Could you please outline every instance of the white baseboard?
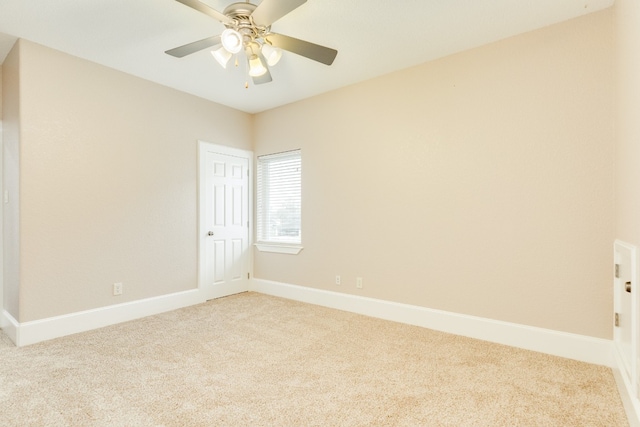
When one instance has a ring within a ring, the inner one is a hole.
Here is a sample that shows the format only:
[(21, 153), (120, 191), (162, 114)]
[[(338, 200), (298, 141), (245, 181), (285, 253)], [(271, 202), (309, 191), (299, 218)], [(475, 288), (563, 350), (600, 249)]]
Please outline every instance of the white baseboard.
[(2, 310), (2, 329), (5, 334), (15, 343), (17, 342), (17, 333), (19, 324), (12, 315), (5, 310)]
[[(9, 326), (9, 318), (5, 315), (9, 314), (6, 311), (2, 310), (0, 312), (0, 329), (4, 329)], [(0, 308), (1, 310), (1, 306)]]
[(640, 401), (636, 398), (634, 398), (633, 386), (629, 383), (627, 375), (622, 373), (623, 363), (621, 356), (614, 349), (614, 357), (616, 366), (612, 368), (613, 373), (628, 420), (631, 427), (640, 427)]
[(48, 318), (20, 323), (15, 320), (8, 312), (4, 311), (3, 314), (8, 324), (3, 330), (17, 346), (24, 346), (47, 340), (103, 327), (169, 311), (205, 302), (199, 289), (192, 290), (155, 297), (89, 310)]
[(615, 367), (612, 341), (603, 339), (478, 317), (359, 296), (276, 282), (254, 278), (250, 286), (250, 290), (257, 292), (369, 316), (427, 328), (440, 331), (543, 353), (610, 367)]

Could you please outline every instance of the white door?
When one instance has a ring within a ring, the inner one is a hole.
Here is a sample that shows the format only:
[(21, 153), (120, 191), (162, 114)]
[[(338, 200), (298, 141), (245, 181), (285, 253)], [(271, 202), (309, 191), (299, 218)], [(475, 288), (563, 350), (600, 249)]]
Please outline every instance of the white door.
[[(217, 152), (215, 146), (202, 143), (201, 148), (201, 190), (200, 194), (201, 202), (200, 241), (201, 254), (200, 258), (201, 288), (206, 299), (211, 299), (247, 291), (249, 284), (249, 172), (250, 157), (241, 152), (236, 155)], [(234, 151), (232, 149), (217, 151)]]
[(614, 324), (614, 339), (616, 354), (621, 366), (621, 373), (628, 385), (632, 390), (632, 395), (637, 394), (636, 376), (636, 367), (634, 362), (636, 358), (635, 338), (636, 330), (636, 299), (637, 290), (635, 286), (635, 260), (636, 252), (633, 246), (617, 241), (614, 246), (615, 273), (614, 282)]

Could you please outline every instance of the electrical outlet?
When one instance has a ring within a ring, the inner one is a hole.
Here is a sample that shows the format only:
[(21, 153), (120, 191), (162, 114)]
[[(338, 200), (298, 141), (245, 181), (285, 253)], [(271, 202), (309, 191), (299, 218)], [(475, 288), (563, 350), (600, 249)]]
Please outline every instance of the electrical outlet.
[(363, 287), (363, 279), (361, 277), (357, 277), (356, 282), (356, 288), (362, 289)]
[(340, 285), (341, 283), (341, 277), (340, 275), (336, 275), (335, 278), (335, 283), (336, 285)]
[(123, 285), (120, 281), (119, 283), (114, 283), (113, 286), (113, 295), (115, 296), (122, 295), (123, 291)]

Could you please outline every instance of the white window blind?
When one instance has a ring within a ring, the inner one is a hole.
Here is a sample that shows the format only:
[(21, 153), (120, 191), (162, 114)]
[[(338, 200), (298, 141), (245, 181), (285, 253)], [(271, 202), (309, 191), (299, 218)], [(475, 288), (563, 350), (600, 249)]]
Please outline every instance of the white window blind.
[(286, 152), (258, 157), (257, 168), (257, 242), (289, 243), (301, 244), (301, 154), (300, 150)]

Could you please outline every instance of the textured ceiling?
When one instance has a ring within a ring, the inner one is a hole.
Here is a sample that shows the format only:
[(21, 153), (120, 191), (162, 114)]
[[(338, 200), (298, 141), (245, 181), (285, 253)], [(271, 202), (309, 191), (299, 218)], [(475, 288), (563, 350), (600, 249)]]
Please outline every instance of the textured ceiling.
[[(178, 59), (165, 54), (164, 50), (222, 33), (223, 25), (209, 17), (173, 0), (1, 0), (0, 6), (0, 58), (2, 62), (15, 39), (22, 38), (237, 109), (252, 113), (259, 112), (391, 72), (609, 7), (613, 0), (340, 0), (310, 0), (272, 25), (273, 31), (337, 49), (339, 53), (333, 65), (327, 66), (290, 53), (285, 53), (280, 63), (270, 69), (274, 82), (245, 89), (246, 71), (244, 67), (222, 69), (206, 50)], [(220, 11), (234, 1), (206, 0), (207, 4)]]

